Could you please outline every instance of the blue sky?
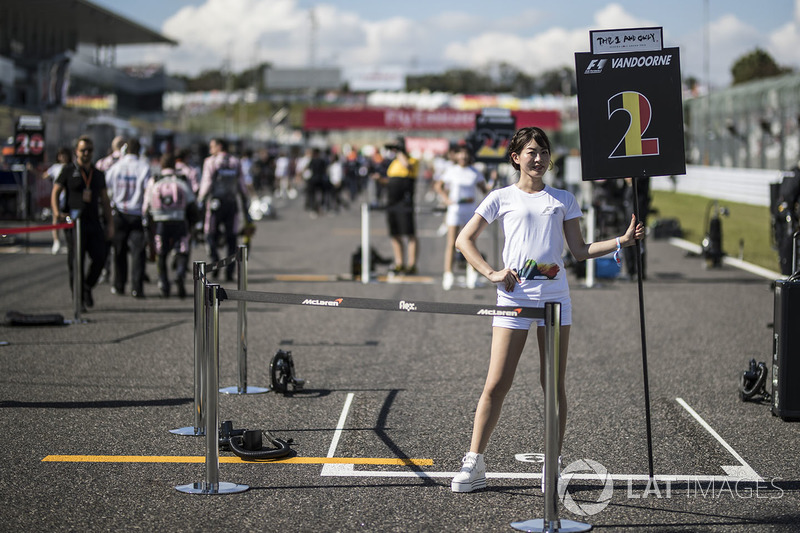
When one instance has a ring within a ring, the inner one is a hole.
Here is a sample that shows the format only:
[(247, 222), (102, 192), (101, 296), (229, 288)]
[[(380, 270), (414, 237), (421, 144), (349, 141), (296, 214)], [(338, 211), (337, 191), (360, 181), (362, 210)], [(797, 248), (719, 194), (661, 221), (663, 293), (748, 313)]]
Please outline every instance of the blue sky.
[(227, 60), (235, 71), (264, 60), (285, 68), (311, 65), (355, 68), (401, 67), (409, 71), (433, 71), (457, 67), (479, 68), (501, 62), (510, 63), (533, 75), (554, 68), (574, 64), (573, 53), (589, 49), (588, 30), (648, 26), (663, 26), (665, 45), (681, 47), (682, 73), (705, 81), (704, 42), (707, 34), (709, 42), (708, 74), (715, 87), (730, 84), (730, 67), (734, 60), (758, 46), (768, 51), (779, 64), (800, 70), (800, 0), (770, 0), (766, 2), (735, 0), (569, 0), (542, 2), (507, 0), (500, 2), (465, 0), (456, 3), (415, 0), (388, 2), (372, 0), (330, 1), (282, 0), (90, 0), (178, 40), (179, 46), (119, 47), (119, 63), (164, 62), (171, 73), (195, 74), (206, 68), (220, 68)]

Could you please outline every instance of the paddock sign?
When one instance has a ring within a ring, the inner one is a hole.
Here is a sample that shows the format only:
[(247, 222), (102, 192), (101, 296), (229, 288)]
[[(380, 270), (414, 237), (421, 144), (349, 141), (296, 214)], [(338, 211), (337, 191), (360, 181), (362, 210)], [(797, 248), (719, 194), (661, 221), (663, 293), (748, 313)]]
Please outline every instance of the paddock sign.
[(632, 29), (591, 31), (592, 52), (575, 54), (582, 169), (583, 180), (686, 174), (684, 144), (680, 61), (679, 48), (663, 48), (661, 27)]
[(506, 162), (508, 146), (516, 131), (516, 119), (509, 109), (485, 108), (475, 117), (475, 130), (471, 132), (467, 141), (475, 161), (492, 164)]
[(24, 115), (20, 116), (16, 124), (14, 142), (16, 156), (24, 157), (33, 162), (41, 162), (43, 158), (45, 146), (44, 131), (44, 124), (40, 116), (30, 116)]

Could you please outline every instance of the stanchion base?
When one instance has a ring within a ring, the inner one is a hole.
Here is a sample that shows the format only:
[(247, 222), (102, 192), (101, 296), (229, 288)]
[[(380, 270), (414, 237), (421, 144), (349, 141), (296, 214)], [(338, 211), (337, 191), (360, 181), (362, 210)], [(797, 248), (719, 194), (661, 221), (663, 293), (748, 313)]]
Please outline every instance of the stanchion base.
[(530, 520), (510, 523), (511, 527), (517, 530), (526, 532), (549, 533), (556, 533), (558, 532), (571, 533), (583, 532), (592, 530), (592, 525), (569, 520), (563, 520), (545, 523), (544, 519), (532, 519)]
[(258, 394), (265, 393), (270, 391), (270, 389), (265, 387), (248, 386), (241, 390), (238, 386), (229, 386), (231, 387), (220, 388), (219, 392), (223, 394)]
[(243, 492), (249, 489), (248, 485), (223, 482), (216, 483), (196, 482), (197, 483), (176, 486), (175, 489), (181, 492), (191, 494), (227, 494)]
[(190, 426), (185, 427), (169, 430), (172, 434), (187, 436), (205, 436), (205, 432), (204, 428), (197, 428)]

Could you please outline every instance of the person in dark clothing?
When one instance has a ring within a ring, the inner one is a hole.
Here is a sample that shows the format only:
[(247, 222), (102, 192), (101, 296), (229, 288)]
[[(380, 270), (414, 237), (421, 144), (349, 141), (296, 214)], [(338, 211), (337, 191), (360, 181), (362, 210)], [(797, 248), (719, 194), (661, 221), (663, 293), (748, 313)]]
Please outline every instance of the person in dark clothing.
[[(56, 220), (65, 221), (68, 216), (74, 219), (80, 215), (81, 227), (81, 249), (77, 251), (83, 259), (88, 253), (90, 261), (83, 277), (82, 308), (92, 307), (94, 303), (92, 293), (93, 287), (97, 284), (108, 256), (109, 244), (114, 235), (114, 226), (111, 207), (106, 188), (105, 174), (92, 165), (93, 141), (87, 136), (83, 136), (78, 139), (75, 149), (75, 162), (66, 164), (56, 180), (51, 193), (51, 206)], [(73, 269), (75, 249), (74, 229), (67, 230), (69, 280), (71, 291), (73, 288)], [(66, 194), (66, 212), (60, 207), (59, 196), (63, 190)], [(103, 223), (99, 216), (102, 209)]]
[(310, 211), (312, 216), (320, 215), (326, 203), (326, 192), (328, 181), (327, 173), (328, 167), (328, 161), (319, 148), (314, 148), (311, 154), (311, 158), (308, 164), (308, 169), (311, 175), (306, 182), (306, 209)]
[[(649, 215), (651, 202), (650, 189), (650, 177), (645, 177), (641, 178), (636, 178), (637, 182), (639, 213), (638, 214), (640, 222), (647, 226), (647, 219)], [(624, 261), (629, 279), (635, 279), (637, 272), (638, 264), (636, 255), (637, 251), (637, 247), (633, 246), (624, 249)], [(635, 213), (634, 191), (633, 178), (625, 178), (624, 201), (624, 213)], [(647, 257), (645, 245), (645, 240), (640, 240), (642, 259), (642, 279), (646, 279), (646, 261)]]
[(776, 241), (778, 249), (781, 274), (788, 276), (794, 273), (793, 256), (795, 252), (794, 235), (800, 228), (800, 164), (783, 173), (783, 177), (778, 191), (777, 208), (777, 213), (773, 213), (774, 219)]

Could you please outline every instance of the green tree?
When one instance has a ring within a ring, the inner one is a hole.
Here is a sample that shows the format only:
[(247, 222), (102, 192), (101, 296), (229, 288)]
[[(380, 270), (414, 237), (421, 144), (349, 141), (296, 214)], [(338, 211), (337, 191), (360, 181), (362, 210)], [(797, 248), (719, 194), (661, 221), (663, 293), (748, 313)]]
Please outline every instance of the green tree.
[(493, 83), (490, 77), (467, 69), (452, 69), (440, 74), (432, 74), (407, 77), (407, 88), (411, 91), (417, 91), (426, 90), (434, 92), (439, 91), (453, 93), (482, 93), (494, 91)]
[(731, 68), (731, 72), (734, 85), (760, 79), (777, 76), (790, 72), (790, 69), (778, 65), (770, 54), (760, 48), (756, 48), (755, 50), (744, 55), (735, 61)]
[(577, 90), (577, 83), (575, 74), (572, 68), (564, 66), (560, 68), (550, 70), (543, 73), (538, 79), (538, 92), (541, 94), (560, 94), (567, 95), (576, 94)]

